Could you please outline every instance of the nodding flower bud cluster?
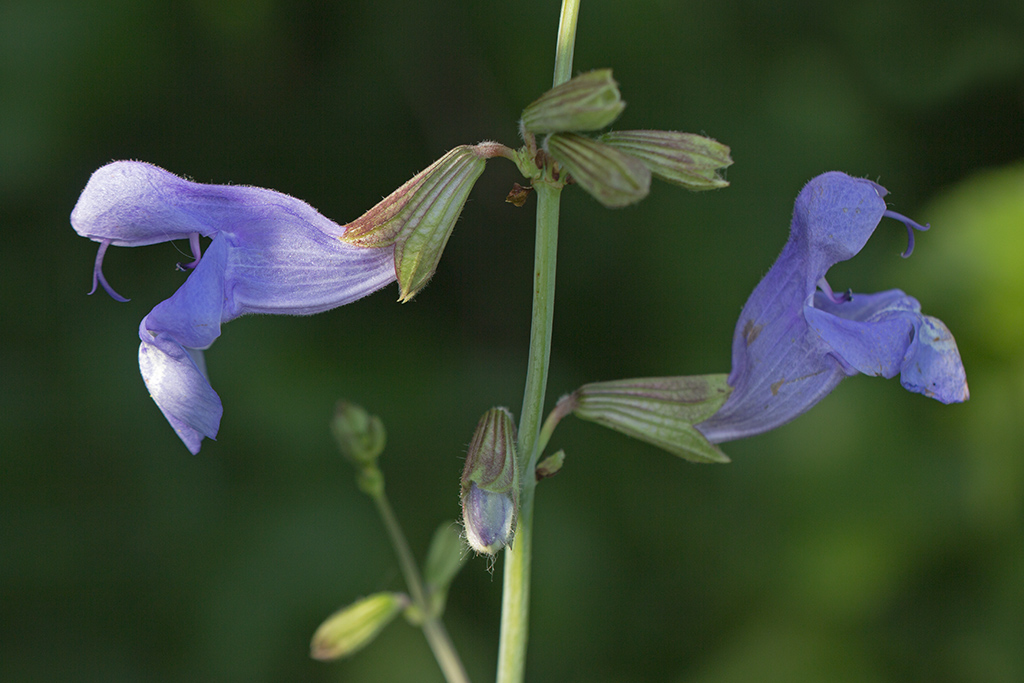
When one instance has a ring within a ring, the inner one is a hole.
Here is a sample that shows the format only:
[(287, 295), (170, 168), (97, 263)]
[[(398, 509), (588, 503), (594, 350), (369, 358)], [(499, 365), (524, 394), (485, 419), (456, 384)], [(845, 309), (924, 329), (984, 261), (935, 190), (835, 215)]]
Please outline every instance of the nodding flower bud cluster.
[(341, 400), (336, 406), (335, 415), (331, 423), (331, 430), (344, 457), (358, 467), (373, 466), (386, 447), (386, 431), (379, 417), (370, 415), (362, 406)]
[(519, 479), (515, 445), (516, 429), (510, 412), (504, 408), (492, 408), (481, 418), (470, 444), (461, 481), (461, 496), (464, 526), (468, 544), (477, 552), (492, 555), (510, 542), (518, 509), (519, 495)]
[(550, 90), (525, 109), (520, 123), (525, 134), (545, 135), (542, 148), (586, 191), (607, 207), (621, 207), (640, 201), (648, 194), (652, 176), (694, 191), (724, 187), (729, 184), (716, 173), (732, 163), (728, 147), (712, 139), (692, 134), (671, 131), (643, 130), (611, 132), (594, 139), (578, 133), (597, 130), (612, 123), (625, 108), (610, 70), (604, 69), (586, 73)]

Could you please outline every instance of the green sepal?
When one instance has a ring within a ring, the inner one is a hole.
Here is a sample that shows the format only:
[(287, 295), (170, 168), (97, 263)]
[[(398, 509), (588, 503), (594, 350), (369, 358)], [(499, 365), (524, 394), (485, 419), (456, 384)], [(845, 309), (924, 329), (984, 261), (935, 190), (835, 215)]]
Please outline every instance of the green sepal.
[(518, 500), (519, 482), (516, 455), (516, 428), (511, 414), (508, 409), (499, 407), (491, 409), (481, 417), (467, 451), (467, 455), (461, 480), (462, 492), (467, 491), (471, 483), (475, 483), (480, 489), (493, 493), (509, 494)]
[(649, 130), (612, 131), (600, 136), (599, 140), (641, 160), (656, 177), (693, 191), (722, 188), (730, 184), (718, 175), (717, 171), (732, 164), (729, 147), (712, 139), (694, 134), (669, 131)]
[(399, 593), (381, 592), (363, 598), (329, 616), (318, 628), (311, 639), (311, 657), (325, 661), (348, 656), (368, 645), (410, 602), (408, 596)]
[(732, 390), (726, 382), (727, 374), (632, 379), (586, 384), (565, 400), (574, 401), (573, 413), (582, 419), (593, 421), (632, 437), (654, 445), (689, 461), (705, 463), (726, 463), (730, 460), (718, 447), (711, 443), (693, 426), (711, 417), (725, 402)]
[(625, 107), (610, 69), (599, 69), (582, 74), (550, 90), (525, 108), (522, 114), (521, 124), (524, 129), (535, 134), (598, 130), (612, 123), (621, 113)]
[(453, 149), (426, 169), (415, 176), (359, 218), (347, 225), (341, 241), (362, 247), (383, 247), (394, 244), (396, 274), (400, 289), (400, 301), (407, 302), (426, 285), (435, 270), (469, 193), (484, 169), (488, 152), (487, 143), (474, 146), (463, 145)]
[(572, 177), (580, 186), (606, 207), (613, 208), (623, 207), (641, 200), (650, 192), (651, 171), (640, 159), (596, 140), (573, 133), (550, 135), (545, 142), (545, 149)]

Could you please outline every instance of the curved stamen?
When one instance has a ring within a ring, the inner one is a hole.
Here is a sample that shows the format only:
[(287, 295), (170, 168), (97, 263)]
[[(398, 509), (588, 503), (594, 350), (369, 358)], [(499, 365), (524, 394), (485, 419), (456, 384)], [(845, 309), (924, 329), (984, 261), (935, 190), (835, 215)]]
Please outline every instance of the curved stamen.
[(199, 263), (201, 258), (200, 236), (199, 233), (193, 233), (189, 235), (190, 246), (194, 260), (188, 264), (176, 263), (176, 269), (181, 271), (194, 269)]
[(838, 304), (844, 303), (852, 300), (852, 289), (849, 289), (842, 294), (837, 296), (833, 291), (826, 279), (823, 276), (817, 283), (818, 286), (833, 303)]
[(91, 295), (97, 290), (97, 284), (101, 285), (110, 296), (117, 301), (126, 302), (131, 300), (120, 295), (109, 285), (102, 272), (102, 263), (105, 253), (111, 242), (110, 240), (102, 240), (100, 245), (94, 266), (92, 289), (88, 294)]
[(908, 232), (908, 249), (900, 255), (905, 259), (912, 254), (914, 246), (914, 230), (927, 231), (930, 227), (930, 223), (923, 226), (909, 218), (896, 212), (887, 209), (882, 216), (893, 218), (902, 222), (906, 225)]

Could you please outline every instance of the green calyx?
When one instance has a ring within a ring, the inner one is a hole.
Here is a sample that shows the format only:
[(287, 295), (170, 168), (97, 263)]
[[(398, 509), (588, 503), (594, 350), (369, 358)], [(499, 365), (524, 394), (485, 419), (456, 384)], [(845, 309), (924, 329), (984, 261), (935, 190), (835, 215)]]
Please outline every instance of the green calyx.
[(606, 207), (613, 208), (623, 207), (641, 200), (650, 192), (651, 171), (641, 160), (602, 142), (574, 133), (562, 133), (549, 136), (543, 145), (548, 154), (564, 168), (581, 187)]
[(542, 134), (598, 130), (612, 123), (621, 113), (625, 107), (610, 69), (601, 69), (582, 74), (550, 90), (525, 108), (522, 114), (521, 125), (524, 130), (534, 134)]
[(694, 426), (714, 415), (722, 406), (731, 392), (725, 373), (695, 376), (632, 379), (586, 384), (565, 399), (573, 402), (573, 413), (584, 420), (593, 421), (642, 441), (649, 443), (687, 460), (705, 463), (726, 463), (730, 460), (718, 447), (708, 441)]
[(376, 248), (394, 245), (396, 275), (400, 289), (400, 301), (407, 302), (425, 286), (435, 271), (447, 242), (469, 194), (485, 167), (487, 158), (496, 155), (497, 146), (492, 143), (456, 147), (404, 184), (362, 216), (346, 226), (342, 241), (359, 247)]
[(710, 138), (688, 133), (654, 130), (611, 131), (599, 137), (600, 141), (641, 160), (656, 177), (694, 191), (723, 188), (730, 184), (718, 175), (717, 171), (732, 164), (729, 147)]
[(493, 408), (483, 415), (479, 422), (467, 452), (467, 456), (461, 481), (462, 491), (466, 492), (472, 484), (485, 491), (492, 493), (506, 493), (518, 497), (519, 482), (516, 458), (516, 430), (511, 414), (506, 408)]

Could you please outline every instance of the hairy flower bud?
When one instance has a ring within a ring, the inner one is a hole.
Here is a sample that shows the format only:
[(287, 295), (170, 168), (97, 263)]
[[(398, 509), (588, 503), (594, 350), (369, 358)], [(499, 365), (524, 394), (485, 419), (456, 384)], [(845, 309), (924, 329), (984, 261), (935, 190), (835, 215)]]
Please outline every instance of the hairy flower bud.
[(694, 462), (729, 462), (728, 457), (718, 448), (709, 442), (694, 426), (715, 414), (727, 399), (731, 391), (724, 374), (716, 375), (631, 379), (587, 384), (563, 400), (574, 401), (573, 413), (583, 419), (593, 421), (659, 447), (675, 455)]
[(361, 406), (341, 400), (337, 405), (334, 418), (331, 423), (331, 430), (343, 455), (354, 464), (360, 467), (372, 465), (384, 450), (386, 443), (386, 432), (382, 421), (376, 416), (372, 416)]
[(670, 131), (649, 130), (612, 131), (599, 137), (601, 141), (641, 160), (656, 177), (695, 191), (725, 187), (729, 184), (717, 174), (717, 170), (733, 164), (729, 147), (709, 138), (693, 134)]
[(395, 269), (400, 288), (400, 301), (407, 302), (424, 287), (433, 274), (470, 191), (483, 171), (494, 143), (483, 143), (474, 146), (464, 145), (455, 148), (408, 181), (358, 219), (347, 225), (342, 241), (356, 246), (367, 247), (383, 247), (395, 244)]
[(461, 482), (461, 495), (464, 525), (468, 544), (478, 553), (493, 554), (510, 541), (514, 523), (518, 510), (519, 482), (515, 443), (515, 426), (510, 412), (504, 408), (493, 408), (481, 418), (469, 447)]
[(311, 642), (311, 657), (325, 661), (347, 656), (352, 654), (369, 644), (409, 603), (408, 597), (402, 594), (387, 592), (382, 592), (363, 598), (336, 612), (325, 620), (315, 632)]
[(598, 130), (608, 125), (618, 117), (625, 107), (610, 69), (601, 69), (582, 74), (550, 90), (525, 108), (521, 118), (522, 127), (534, 134)]
[(619, 208), (639, 201), (649, 194), (651, 172), (642, 161), (613, 147), (587, 137), (572, 133), (551, 135), (545, 142), (545, 149), (556, 161), (568, 171), (580, 186), (606, 207)]

